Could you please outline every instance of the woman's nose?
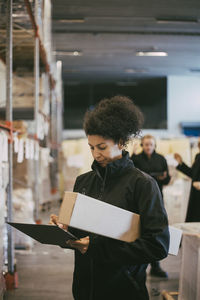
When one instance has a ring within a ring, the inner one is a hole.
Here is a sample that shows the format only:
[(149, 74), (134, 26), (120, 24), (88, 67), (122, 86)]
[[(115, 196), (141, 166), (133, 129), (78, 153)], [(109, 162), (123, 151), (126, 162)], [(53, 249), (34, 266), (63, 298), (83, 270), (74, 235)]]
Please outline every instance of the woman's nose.
[(98, 149), (94, 149), (93, 153), (93, 157), (96, 159), (100, 157), (100, 151), (99, 153)]

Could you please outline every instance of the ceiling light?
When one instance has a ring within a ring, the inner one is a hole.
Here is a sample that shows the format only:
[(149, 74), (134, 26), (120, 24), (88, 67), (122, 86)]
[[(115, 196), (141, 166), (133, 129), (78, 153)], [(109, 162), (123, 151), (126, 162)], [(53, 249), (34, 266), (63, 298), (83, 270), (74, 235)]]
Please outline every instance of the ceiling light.
[(81, 56), (82, 54), (82, 52), (77, 50), (73, 51), (54, 51), (55, 56), (56, 55), (63, 56)]
[(78, 18), (76, 19), (65, 19), (55, 20), (58, 21), (60, 23), (84, 23), (85, 21), (85, 19), (83, 18)]
[(189, 24), (187, 23), (195, 24), (199, 22), (199, 20), (195, 18), (174, 18), (162, 17), (160, 18), (156, 18), (156, 22), (159, 24), (180, 24), (178, 23), (182, 24), (184, 23)]
[(128, 68), (123, 71), (126, 73), (130, 73), (128, 74), (137, 73), (143, 73), (147, 72), (147, 69), (140, 69)]
[(163, 56), (168, 56), (168, 53), (163, 51), (138, 51), (137, 53), (136, 51), (136, 56), (160, 56), (165, 57)]

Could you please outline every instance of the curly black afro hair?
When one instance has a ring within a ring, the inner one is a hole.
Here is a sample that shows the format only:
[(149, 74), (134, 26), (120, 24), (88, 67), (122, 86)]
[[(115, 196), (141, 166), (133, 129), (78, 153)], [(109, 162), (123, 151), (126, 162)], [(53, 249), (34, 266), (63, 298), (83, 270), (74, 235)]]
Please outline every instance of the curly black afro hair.
[(86, 112), (83, 125), (86, 135), (98, 135), (108, 139), (112, 139), (116, 143), (121, 143), (124, 145), (129, 141), (132, 136), (136, 136), (140, 133), (141, 127), (143, 123), (143, 115), (139, 108), (134, 104), (132, 100), (127, 97), (118, 95), (108, 99), (104, 99), (100, 101), (94, 109), (94, 110)]

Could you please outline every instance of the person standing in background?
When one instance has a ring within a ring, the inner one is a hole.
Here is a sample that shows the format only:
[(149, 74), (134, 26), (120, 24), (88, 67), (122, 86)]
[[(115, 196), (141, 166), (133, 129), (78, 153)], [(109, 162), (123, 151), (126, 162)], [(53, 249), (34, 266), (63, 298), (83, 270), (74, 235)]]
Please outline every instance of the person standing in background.
[[(200, 222), (200, 153), (196, 154), (195, 160), (192, 166), (193, 167), (189, 167), (184, 163), (182, 158), (180, 154), (176, 153), (175, 152), (174, 157), (178, 163), (177, 169), (192, 179), (192, 183), (191, 187), (189, 200), (187, 212), (186, 217), (186, 222)], [(200, 140), (199, 138), (198, 145), (199, 151), (200, 149)]]
[[(131, 158), (136, 168), (137, 168), (153, 177), (156, 181), (159, 187), (162, 196), (163, 196), (162, 189), (163, 189), (163, 185), (167, 185), (169, 183), (170, 179), (168, 168), (166, 160), (163, 155), (157, 154), (155, 150), (156, 146), (156, 142), (155, 138), (151, 135), (145, 135), (141, 140), (141, 145), (143, 150), (140, 154), (136, 155), (134, 152)], [(156, 261), (151, 263), (151, 267), (150, 274), (157, 277), (167, 278), (168, 276), (167, 272), (162, 269), (160, 265), (159, 261)]]

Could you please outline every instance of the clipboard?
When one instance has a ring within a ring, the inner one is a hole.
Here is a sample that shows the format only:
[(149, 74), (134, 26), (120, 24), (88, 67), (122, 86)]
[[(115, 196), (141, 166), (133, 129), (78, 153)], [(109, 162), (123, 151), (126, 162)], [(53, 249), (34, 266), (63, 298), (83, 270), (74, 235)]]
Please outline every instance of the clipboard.
[(53, 225), (36, 224), (22, 223), (7, 222), (7, 225), (8, 224), (27, 235), (39, 242), (43, 244), (56, 245), (57, 245), (63, 248), (67, 248), (74, 249), (67, 245), (66, 242), (68, 240), (77, 240), (78, 238), (74, 235), (68, 231), (66, 231), (57, 226)]
[(161, 172), (162, 171), (158, 172), (152, 172), (148, 174), (153, 177), (163, 176), (164, 172), (165, 171)]

